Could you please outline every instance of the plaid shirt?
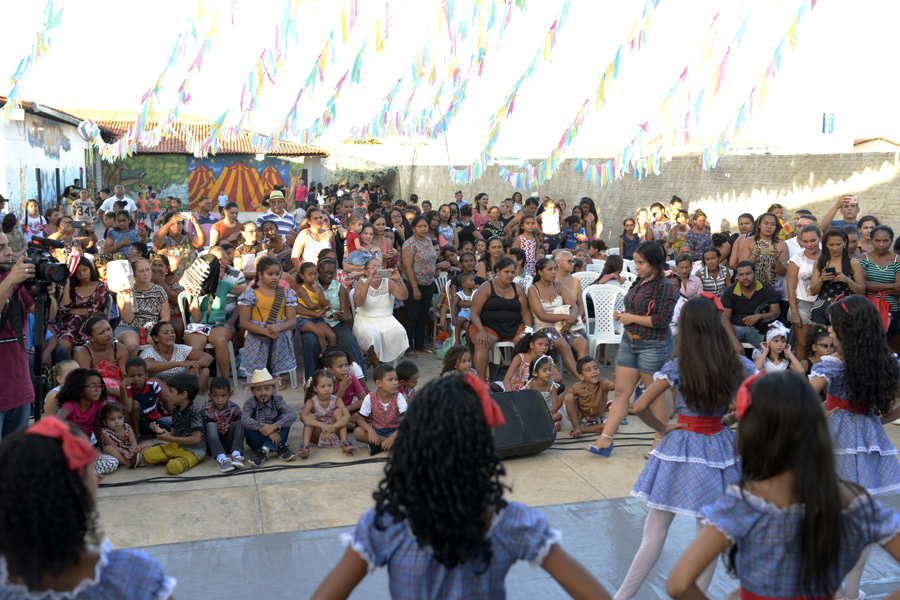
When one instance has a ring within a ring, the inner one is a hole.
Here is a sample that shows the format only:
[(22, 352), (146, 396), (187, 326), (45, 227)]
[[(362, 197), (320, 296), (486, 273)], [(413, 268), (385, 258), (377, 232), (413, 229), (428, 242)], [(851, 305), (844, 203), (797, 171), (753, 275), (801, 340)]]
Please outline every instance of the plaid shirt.
[(625, 311), (633, 315), (642, 316), (651, 316), (652, 328), (632, 323), (625, 326), (625, 333), (632, 339), (651, 340), (655, 341), (667, 339), (672, 335), (668, 327), (673, 315), (676, 301), (678, 294), (674, 287), (667, 279), (663, 278), (660, 283), (660, 287), (655, 303), (653, 299), (653, 291), (654, 285), (652, 281), (640, 281), (628, 291), (625, 297)]
[(264, 425), (275, 424), (280, 430), (288, 427), (296, 421), (297, 417), (295, 412), (284, 400), (280, 395), (274, 395), (265, 405), (252, 396), (246, 401), (243, 410), (241, 421), (246, 429), (258, 432)]
[(224, 409), (220, 410), (215, 409), (210, 399), (200, 408), (204, 419), (204, 423), (208, 423), (212, 422), (226, 424), (241, 420), (242, 413), (240, 407), (233, 402), (229, 401), (226, 405)]

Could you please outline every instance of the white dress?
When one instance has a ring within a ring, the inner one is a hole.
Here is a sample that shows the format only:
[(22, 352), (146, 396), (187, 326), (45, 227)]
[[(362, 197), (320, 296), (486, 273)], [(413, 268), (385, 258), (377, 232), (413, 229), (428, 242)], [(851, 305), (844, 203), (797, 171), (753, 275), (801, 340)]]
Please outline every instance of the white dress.
[[(382, 279), (380, 286), (376, 289), (368, 288), (367, 297), (363, 305), (356, 307), (353, 332), (360, 346), (363, 350), (373, 347), (376, 355), (381, 362), (390, 362), (402, 357), (409, 346), (406, 330), (393, 316), (394, 296), (389, 292), (389, 279)], [(363, 285), (362, 280), (358, 285)]]

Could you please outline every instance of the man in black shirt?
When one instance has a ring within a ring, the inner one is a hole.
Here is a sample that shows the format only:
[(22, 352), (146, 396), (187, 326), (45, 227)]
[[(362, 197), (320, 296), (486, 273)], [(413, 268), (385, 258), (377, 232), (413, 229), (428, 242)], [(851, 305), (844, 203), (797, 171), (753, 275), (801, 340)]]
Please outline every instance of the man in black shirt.
[(735, 274), (735, 283), (724, 290), (721, 299), (725, 317), (731, 324), (738, 340), (760, 348), (768, 325), (780, 312), (780, 296), (772, 285), (756, 280), (754, 264), (749, 261), (741, 261), (737, 266)]

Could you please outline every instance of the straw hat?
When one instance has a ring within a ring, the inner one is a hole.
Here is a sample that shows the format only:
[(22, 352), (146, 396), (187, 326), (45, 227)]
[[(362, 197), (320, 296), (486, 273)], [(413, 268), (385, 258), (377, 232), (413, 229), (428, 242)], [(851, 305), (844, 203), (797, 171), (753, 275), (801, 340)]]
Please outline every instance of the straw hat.
[(253, 375), (247, 385), (251, 388), (264, 385), (277, 385), (277, 382), (281, 382), (280, 378), (273, 377), (267, 369), (259, 369), (254, 371)]

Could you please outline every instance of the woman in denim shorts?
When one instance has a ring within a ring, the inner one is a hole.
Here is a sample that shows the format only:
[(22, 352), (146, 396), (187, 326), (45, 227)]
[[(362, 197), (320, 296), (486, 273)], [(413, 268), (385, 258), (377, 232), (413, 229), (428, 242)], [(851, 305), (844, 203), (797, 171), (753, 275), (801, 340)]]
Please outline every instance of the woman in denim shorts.
[[(661, 245), (654, 241), (641, 243), (635, 250), (633, 255), (639, 278), (631, 287), (625, 297), (625, 312), (613, 312), (614, 320), (624, 325), (624, 331), (618, 353), (615, 375), (616, 379), (615, 395), (609, 411), (604, 431), (589, 451), (604, 450), (612, 445), (613, 436), (627, 415), (629, 402), (640, 380), (647, 387), (651, 386), (654, 375), (669, 359), (674, 347), (674, 341), (669, 328), (678, 295), (677, 291), (664, 275), (666, 266), (665, 253)], [(653, 412), (662, 422), (668, 422), (670, 409), (668, 403), (654, 403)]]

